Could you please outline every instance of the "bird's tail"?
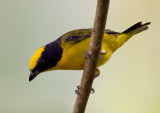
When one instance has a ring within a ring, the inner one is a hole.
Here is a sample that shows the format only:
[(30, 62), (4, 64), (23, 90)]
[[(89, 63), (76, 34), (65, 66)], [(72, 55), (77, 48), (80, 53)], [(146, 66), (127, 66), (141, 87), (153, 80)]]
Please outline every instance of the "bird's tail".
[(144, 24), (141, 23), (143, 22), (139, 22), (129, 28), (118, 35), (119, 43), (120, 44), (117, 44), (119, 48), (121, 46), (129, 39), (134, 35), (143, 31), (147, 29), (148, 29), (148, 24), (149, 26), (150, 22), (148, 22)]
[(148, 25), (152, 22), (148, 22), (144, 24), (141, 23), (143, 22), (139, 22), (137, 23), (126, 30), (121, 33), (127, 34), (126, 33), (134, 32), (136, 34), (141, 32), (147, 29), (148, 29)]

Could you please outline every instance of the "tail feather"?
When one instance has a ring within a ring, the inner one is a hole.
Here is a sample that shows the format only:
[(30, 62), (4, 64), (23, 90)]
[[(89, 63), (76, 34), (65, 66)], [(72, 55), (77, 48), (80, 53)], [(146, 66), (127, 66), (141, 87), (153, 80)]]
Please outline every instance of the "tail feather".
[(122, 33), (128, 33), (132, 31), (136, 30), (136, 34), (145, 30), (148, 29), (148, 25), (152, 22), (148, 22), (144, 24), (141, 23), (143, 22), (139, 22), (129, 28)]

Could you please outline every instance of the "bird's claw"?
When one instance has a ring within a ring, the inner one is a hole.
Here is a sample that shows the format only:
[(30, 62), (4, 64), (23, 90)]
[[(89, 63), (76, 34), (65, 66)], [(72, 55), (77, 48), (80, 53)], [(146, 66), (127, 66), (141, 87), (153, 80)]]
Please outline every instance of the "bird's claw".
[(95, 92), (94, 88), (91, 88), (91, 93), (93, 94)]
[[(99, 54), (99, 59), (102, 59), (102, 56), (101, 55), (104, 55), (108, 53), (107, 52), (106, 50), (104, 50), (100, 51), (100, 53), (101, 54), (100, 56)], [(87, 59), (90, 59), (91, 58), (88, 52), (88, 50), (87, 50), (84, 57)]]
[(78, 85), (76, 90), (75, 91), (76, 94), (80, 96), (80, 90), (79, 92), (80, 86)]
[(94, 79), (98, 77), (100, 74), (101, 73), (97, 73), (94, 77)]
[(90, 54), (89, 56), (88, 50), (87, 50), (84, 57), (87, 59), (90, 59)]
[[(75, 91), (76, 94), (80, 96), (80, 92), (79, 89), (80, 91), (80, 86), (78, 85), (76, 90)], [(91, 93), (93, 94), (95, 92), (94, 88), (91, 88)]]
[[(80, 96), (80, 85), (78, 85), (76, 91), (75, 89), (75, 93), (79, 96)], [(96, 72), (94, 78), (94, 79), (100, 75), (100, 71), (97, 67)], [(94, 88), (91, 88), (91, 93), (93, 94), (95, 92)]]

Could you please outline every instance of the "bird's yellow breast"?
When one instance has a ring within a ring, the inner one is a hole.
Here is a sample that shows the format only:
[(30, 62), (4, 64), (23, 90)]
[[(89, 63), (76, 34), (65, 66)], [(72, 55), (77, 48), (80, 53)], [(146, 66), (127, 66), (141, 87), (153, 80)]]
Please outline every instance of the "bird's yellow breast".
[[(63, 48), (63, 52), (61, 60), (57, 63), (58, 64), (49, 70), (56, 70), (60, 69), (67, 70), (83, 70), (85, 61), (86, 60), (85, 58), (85, 54), (89, 47), (89, 45), (91, 37), (89, 37), (87, 38), (82, 40), (77, 43), (70, 43), (66, 44)], [(102, 43), (102, 46), (101, 51), (106, 50), (107, 52), (107, 54), (100, 55), (103, 57), (98, 60), (98, 66), (100, 66), (104, 64), (110, 57), (112, 55), (112, 51), (110, 50), (104, 40)]]

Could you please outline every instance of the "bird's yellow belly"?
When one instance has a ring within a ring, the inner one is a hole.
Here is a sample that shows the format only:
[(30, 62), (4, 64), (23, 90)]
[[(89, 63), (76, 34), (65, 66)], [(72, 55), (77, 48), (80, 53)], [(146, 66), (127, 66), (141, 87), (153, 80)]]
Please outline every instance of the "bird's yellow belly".
[[(86, 38), (88, 39), (85, 39), (75, 44), (71, 45), (72, 46), (68, 48), (70, 49), (66, 49), (64, 48), (61, 60), (59, 61), (55, 67), (51, 68), (51, 70), (60, 70), (58, 69), (67, 70), (82, 70), (84, 69), (85, 59), (86, 61), (85, 56), (87, 49), (88, 51), (89, 46), (90, 38)], [(107, 54), (102, 54), (98, 61), (98, 66), (100, 66), (104, 64), (110, 57), (112, 53), (112, 52), (108, 47), (107, 49), (107, 45), (104, 43), (102, 43), (102, 49), (100, 50), (106, 50), (107, 52)]]

